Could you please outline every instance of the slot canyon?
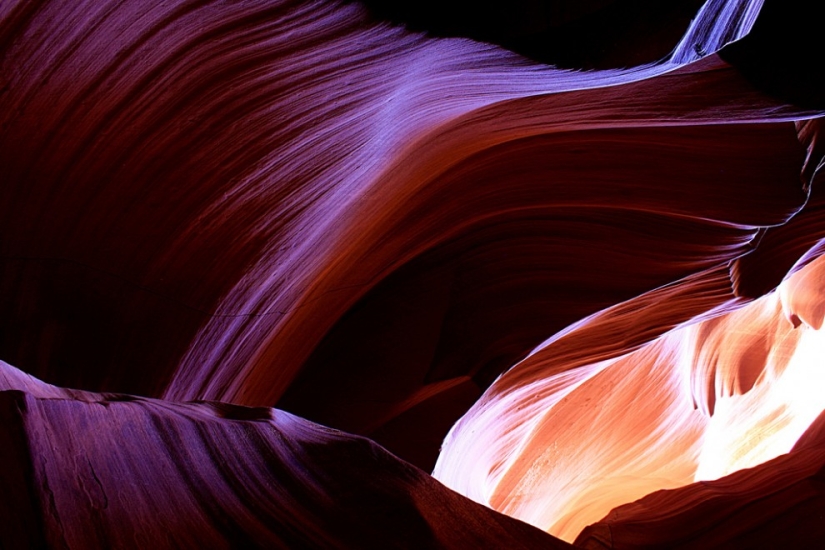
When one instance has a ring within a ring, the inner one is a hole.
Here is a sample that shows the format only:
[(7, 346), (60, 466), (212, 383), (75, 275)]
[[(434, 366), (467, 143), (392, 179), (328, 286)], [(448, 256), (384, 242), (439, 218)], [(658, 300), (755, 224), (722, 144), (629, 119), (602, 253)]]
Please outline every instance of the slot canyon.
[(542, 548), (825, 548), (825, 53), (819, 4), (794, 0), (442, 0), (0, 0), (0, 548)]

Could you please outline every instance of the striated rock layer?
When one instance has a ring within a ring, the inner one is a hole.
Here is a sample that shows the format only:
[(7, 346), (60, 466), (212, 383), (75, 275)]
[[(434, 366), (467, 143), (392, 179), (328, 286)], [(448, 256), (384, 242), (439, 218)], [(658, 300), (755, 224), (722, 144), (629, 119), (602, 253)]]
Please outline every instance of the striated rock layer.
[[(649, 341), (628, 355), (609, 336), (643, 338), (652, 336), (641, 327), (626, 324), (642, 308), (662, 326), (685, 298), (712, 304), (714, 291), (722, 295), (720, 272), (664, 288), (586, 319), (544, 345), (498, 380), (453, 429), (440, 456), (435, 475), (444, 482), (480, 502), (541, 527), (572, 541), (584, 526), (607, 514), (612, 508), (656, 490), (690, 485), (694, 481), (716, 479), (787, 453), (825, 408), (821, 363), (825, 350), (825, 335), (822, 331), (825, 258), (820, 257), (788, 278), (776, 291), (737, 310), (736, 299), (717, 305), (708, 319), (696, 319)], [(704, 494), (700, 486), (683, 490), (683, 495)], [(690, 295), (677, 287), (695, 286)]]
[(756, 91), (738, 71), (710, 53), (749, 29), (760, 2), (709, 2), (669, 60), (657, 65), (589, 73), (556, 70), (467, 39), (433, 39), (371, 20), (359, 6), (320, 2), (168, 2), (160, 3), (95, 2), (4, 3), (0, 154), (6, 192), (0, 204), (0, 315), (13, 320), (0, 333), (0, 352), (6, 360), (58, 385), (175, 399), (214, 399), (259, 406), (279, 405), (311, 419), (374, 438), (428, 469), (448, 428), (498, 376), (556, 331), (603, 308), (746, 254), (764, 228), (787, 221), (805, 202), (797, 167), (803, 154), (792, 121), (813, 117), (818, 111), (790, 106)]
[(135, 396), (69, 391), (44, 384), (0, 362), (0, 457), (4, 466), (0, 473), (2, 524), (0, 542), (4, 548), (322, 548), (570, 548), (565, 543), (530, 526), (475, 503), (447, 489), (425, 473), (395, 457), (367, 439), (332, 430), (278, 410), (213, 403), (174, 404)]
[(825, 488), (822, 483), (825, 472), (825, 440), (822, 436), (822, 415), (789, 453), (753, 468), (740, 471), (723, 478), (668, 491), (659, 491), (630, 504), (620, 506), (599, 522), (586, 528), (575, 541), (576, 546), (590, 549), (623, 548), (774, 548), (780, 547), (809, 548), (820, 547), (825, 539), (825, 531), (821, 520), (825, 504)]
[[(588, 545), (751, 544), (766, 529), (797, 529), (800, 541), (817, 540), (819, 451), (793, 445), (823, 408), (819, 379), (823, 241), (823, 89), (817, 17), (792, 0), (684, 0), (646, 11), (647, 0), (518, 1), (518, 17), (508, 20), (494, 1), (458, 21), (419, 20), (401, 4), (399, 19), (428, 34), (379, 21), (380, 7), (322, 0), (167, 0), (4, 0), (0, 9), (0, 358), (56, 386), (52, 387), (4, 365), (2, 474), (4, 527), (7, 545), (92, 546), (565, 546), (559, 540), (465, 500), (367, 440), (318, 426), (270, 406), (376, 441), (465, 495), (573, 541), (587, 524), (603, 519), (577, 540)], [(670, 51), (659, 63), (586, 72), (547, 67), (548, 58), (577, 67), (614, 67), (652, 61)], [(582, 51), (568, 40), (587, 26), (594, 37)], [(753, 501), (764, 523), (734, 519)], [(499, 41), (533, 59), (496, 47), (452, 34)]]

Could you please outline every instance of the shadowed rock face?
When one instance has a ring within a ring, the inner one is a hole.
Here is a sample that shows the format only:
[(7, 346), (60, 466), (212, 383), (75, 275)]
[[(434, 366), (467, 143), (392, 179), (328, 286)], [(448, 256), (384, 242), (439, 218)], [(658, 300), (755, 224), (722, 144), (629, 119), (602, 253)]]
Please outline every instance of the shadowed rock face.
[(635, 502), (617, 508), (601, 521), (585, 529), (575, 541), (576, 546), (587, 548), (693, 548), (738, 547), (765, 548), (781, 546), (802, 547), (818, 547), (825, 538), (820, 518), (825, 504), (823, 486), (825, 455), (821, 433), (822, 417), (820, 417), (789, 453), (756, 467), (740, 471), (718, 480), (691, 485), (678, 489), (653, 493)]
[(568, 548), (566, 544), (533, 527), (483, 507), (447, 489), (425, 473), (391, 455), (371, 441), (317, 425), (281, 411), (202, 403), (174, 404), (151, 399), (61, 390), (30, 378), (5, 363), (0, 363), (0, 404), (3, 469), (0, 478), (3, 487), (1, 543), (7, 548), (63, 547), (154, 548), (467, 548), (471, 547)]
[[(746, 304), (778, 300), (777, 327), (820, 329), (817, 278), (799, 274), (823, 252), (821, 52), (811, 20), (795, 2), (726, 1), (653, 3), (640, 0), (490, 3), (456, 19), (440, 4), (271, 1), (229, 2), (85, 0), (2, 3), (0, 16), (0, 359), (65, 390), (46, 385), (4, 365), (4, 486), (13, 497), (3, 501), (8, 545), (185, 545), (475, 547), (564, 546), (561, 541), (468, 501), (366, 439), (331, 431), (271, 407), (374, 441), (427, 472), (439, 461), (438, 479), (475, 500), (549, 528), (522, 509), (532, 465), (605, 455), (605, 446), (578, 444), (603, 430), (629, 455), (632, 426), (653, 426), (668, 399), (668, 353), (697, 344), (690, 397), (697, 410), (670, 420), (694, 437), (719, 418), (718, 399), (763, 387), (752, 358), (772, 357), (768, 337), (753, 336), (742, 360), (725, 372), (702, 341), (722, 341), (713, 327), (742, 331), (733, 321), (713, 321), (723, 313), (747, 320)], [(816, 493), (820, 454), (795, 451), (717, 485), (693, 484), (687, 443), (663, 485), (646, 479), (635, 490), (610, 488), (614, 507), (666, 486), (680, 496), (618, 509), (579, 538), (589, 544), (722, 545), (780, 536), (805, 486)], [(757, 509), (776, 523), (724, 526), (761, 495), (756, 478), (786, 484)], [(616, 473), (657, 450), (645, 443), (625, 462), (604, 466)], [(572, 541), (593, 513), (565, 520), (564, 537)], [(521, 438), (534, 432), (557, 437), (553, 453)], [(800, 519), (798, 543), (819, 540), (820, 533)], [(599, 404), (593, 415), (580, 413), (576, 394)], [(712, 526), (691, 521), (694, 513), (720, 519)], [(626, 374), (602, 369), (609, 362), (625, 364)], [(599, 486), (585, 477), (579, 497)]]

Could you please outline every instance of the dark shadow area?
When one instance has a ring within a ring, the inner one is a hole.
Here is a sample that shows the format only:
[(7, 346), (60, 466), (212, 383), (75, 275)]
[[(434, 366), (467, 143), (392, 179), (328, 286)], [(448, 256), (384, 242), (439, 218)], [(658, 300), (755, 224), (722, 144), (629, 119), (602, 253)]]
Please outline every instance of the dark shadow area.
[(798, 0), (766, 0), (750, 34), (738, 42), (728, 46), (720, 52), (721, 57), (741, 70), (756, 87), (773, 96), (800, 106), (825, 110), (825, 39), (823, 39), (822, 26), (825, 7), (821, 3)]
[(656, 61), (668, 55), (682, 36), (704, 2), (700, 0), (676, 0), (665, 2), (658, 0), (522, 0), (473, 2), (469, 0), (361, 0), (376, 18), (405, 26), (409, 29), (443, 37), (464, 37), (497, 44), (539, 62), (566, 68), (596, 69), (633, 66)]

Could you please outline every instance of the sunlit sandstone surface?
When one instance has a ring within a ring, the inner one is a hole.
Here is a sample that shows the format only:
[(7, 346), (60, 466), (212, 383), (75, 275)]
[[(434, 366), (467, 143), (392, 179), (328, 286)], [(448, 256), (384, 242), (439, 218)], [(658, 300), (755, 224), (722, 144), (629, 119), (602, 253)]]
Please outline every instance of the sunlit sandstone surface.
[[(435, 471), (436, 478), (483, 503), (571, 541), (585, 526), (605, 516), (613, 508), (659, 489), (670, 489), (722, 477), (788, 453), (825, 408), (823, 357), (825, 353), (825, 332), (820, 330), (825, 312), (825, 258), (819, 258), (784, 281), (775, 292), (730, 312), (728, 303), (716, 309), (710, 318), (679, 326), (630, 353), (580, 366), (580, 357), (559, 355), (568, 340), (587, 337), (591, 325), (602, 325), (626, 312), (608, 310), (578, 324), (559, 337), (551, 340), (493, 384), (479, 404), (473, 407), (449, 435)], [(652, 307), (641, 298), (623, 306)], [(656, 300), (669, 300), (666, 290)]]
[[(0, 547), (558, 548), (816, 546), (824, 543), (822, 469), (825, 464), (823, 353), (825, 201), (822, 190), (823, 102), (816, 10), (791, 1), (713, 0), (640, 8), (630, 1), (523, 2), (440, 22), (384, 12), (375, 2), (242, 1), (0, 0), (0, 536)], [(564, 46), (589, 27), (589, 45)]]

